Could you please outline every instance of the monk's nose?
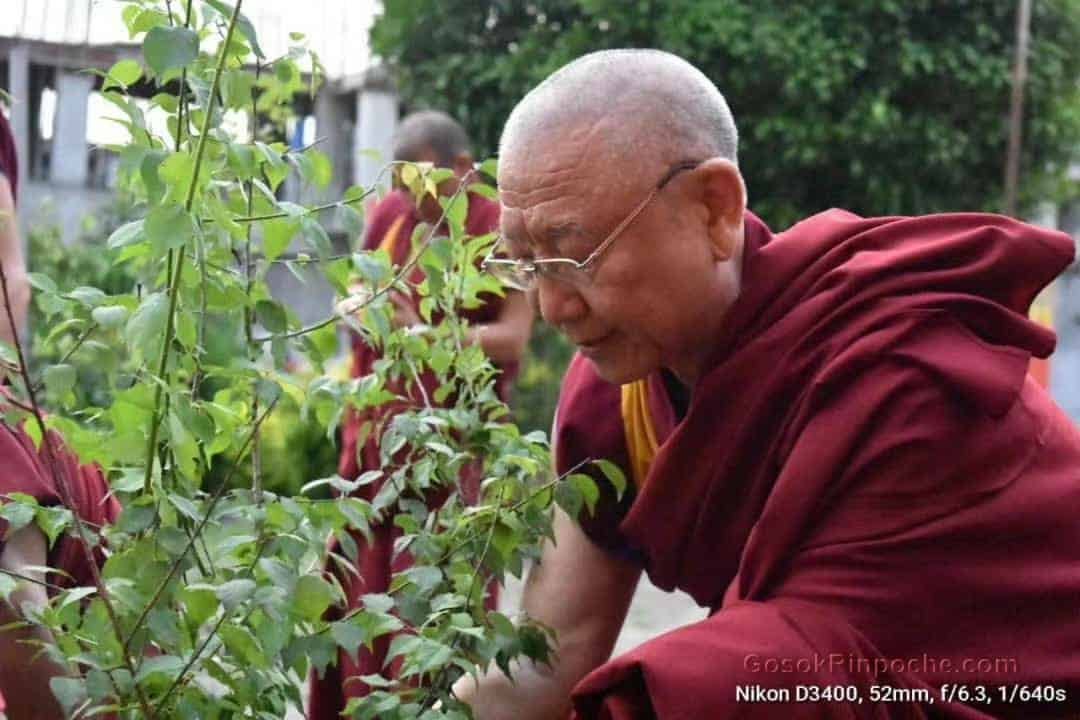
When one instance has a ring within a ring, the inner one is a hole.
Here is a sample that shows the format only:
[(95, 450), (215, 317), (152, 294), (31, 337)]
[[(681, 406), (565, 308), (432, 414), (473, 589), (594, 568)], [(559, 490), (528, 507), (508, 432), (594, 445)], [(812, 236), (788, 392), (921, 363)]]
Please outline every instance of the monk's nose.
[(537, 281), (535, 292), (535, 298), (544, 321), (557, 328), (562, 328), (584, 318), (588, 310), (586, 303), (580, 292), (566, 283), (548, 278), (541, 277)]

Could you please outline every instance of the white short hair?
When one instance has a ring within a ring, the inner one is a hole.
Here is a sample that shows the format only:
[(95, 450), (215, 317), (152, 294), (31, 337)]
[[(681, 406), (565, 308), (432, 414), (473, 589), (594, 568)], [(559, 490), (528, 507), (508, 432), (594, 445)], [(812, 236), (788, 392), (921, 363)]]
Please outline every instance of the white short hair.
[(738, 133), (729, 106), (715, 84), (699, 70), (678, 56), (658, 50), (636, 49), (619, 49), (595, 52), (581, 57), (559, 69), (526, 95), (515, 107), (505, 124), (500, 141), (500, 156), (504, 156), (522, 141), (580, 119), (593, 119), (618, 114), (627, 131), (607, 140), (636, 155), (657, 155), (666, 162), (722, 157), (737, 164)]

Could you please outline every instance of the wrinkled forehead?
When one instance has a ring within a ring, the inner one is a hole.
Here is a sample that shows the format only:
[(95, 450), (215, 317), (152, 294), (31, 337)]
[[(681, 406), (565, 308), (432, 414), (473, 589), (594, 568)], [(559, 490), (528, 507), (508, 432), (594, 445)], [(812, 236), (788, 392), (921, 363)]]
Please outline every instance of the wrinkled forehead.
[(504, 147), (499, 164), (499, 185), (503, 214), (503, 231), (509, 235), (521, 234), (526, 227), (530, 234), (551, 224), (572, 223), (603, 226), (623, 198), (638, 196), (649, 189), (644, 158), (620, 151), (629, 138), (619, 137), (616, 119), (601, 118), (555, 126), (539, 127), (531, 132), (519, 132), (511, 143)]

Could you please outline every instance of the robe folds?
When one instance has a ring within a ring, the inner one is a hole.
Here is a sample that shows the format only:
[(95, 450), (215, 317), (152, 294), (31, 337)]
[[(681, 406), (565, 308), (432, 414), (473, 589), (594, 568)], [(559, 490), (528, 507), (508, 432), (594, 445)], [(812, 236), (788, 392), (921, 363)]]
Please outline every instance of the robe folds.
[[(109, 492), (108, 483), (99, 467), (91, 464), (80, 464), (76, 457), (66, 446), (60, 435), (54, 431), (48, 431), (56, 454), (56, 468), (50, 466), (44, 440), (36, 450), (33, 442), (21, 427), (12, 427), (0, 421), (0, 502), (11, 493), (22, 493), (33, 497), (43, 506), (63, 505), (76, 512), (91, 532), (115, 521), (120, 511), (120, 504)], [(48, 552), (47, 565), (70, 575), (50, 574), (48, 582), (60, 587), (93, 585), (93, 578), (82, 543), (71, 533), (64, 533)], [(65, 502), (59, 483), (65, 483), (70, 494), (70, 504)], [(0, 539), (7, 532), (7, 522), (0, 519)], [(99, 565), (105, 559), (99, 547), (95, 552)], [(3, 403), (3, 392), (0, 390), (0, 407)]]
[[(309, 719), (314, 720), (336, 720), (349, 698), (366, 696), (371, 690), (359, 677), (365, 675), (396, 675), (397, 667), (385, 667), (391, 637), (384, 636), (375, 640), (373, 653), (363, 646), (355, 658), (340, 651), (338, 665), (328, 668), (322, 678), (313, 674), (311, 679)], [(381, 469), (379, 445), (380, 430), (396, 414), (411, 406), (422, 407), (423, 396), (417, 388), (409, 390), (404, 383), (388, 381), (388, 389), (412, 400), (395, 402), (359, 413), (350, 408), (342, 424), (342, 445), (337, 473), (352, 481), (365, 471)], [(390, 520), (371, 524), (371, 543), (358, 533), (351, 534), (359, 552), (356, 577), (338, 572), (338, 577), (347, 594), (346, 607), (335, 609), (333, 613), (344, 613), (362, 606), (362, 594), (387, 592), (393, 575), (410, 567), (412, 559), (406, 554), (394, 555), (394, 541), (401, 533)], [(410, 259), (412, 234), (420, 221), (411, 196), (403, 191), (392, 191), (369, 212), (364, 250), (386, 249), (395, 266), (403, 266)], [(465, 231), (470, 235), (479, 236), (498, 229), (499, 205), (471, 193)], [(360, 377), (371, 373), (380, 351), (353, 334), (351, 376)], [(492, 295), (478, 308), (466, 311), (461, 315), (470, 323), (479, 324), (495, 321), (501, 311), (502, 299)], [(481, 479), (478, 466), (468, 466), (461, 476), (461, 488), (467, 502), (478, 500)], [(505, 401), (518, 369), (516, 365), (503, 367), (496, 387)], [(425, 373), (419, 378), (429, 398), (440, 385), (433, 374)], [(372, 501), (382, 484), (376, 482), (362, 487), (358, 495)], [(496, 586), (489, 587), (489, 604), (494, 607)], [(417, 282), (423, 279), (422, 270), (416, 269), (411, 279)], [(438, 502), (441, 498), (428, 498), (429, 502)]]
[[(997, 216), (972, 214), (867, 219), (833, 209), (777, 235), (748, 213), (742, 291), (717, 338), (686, 413), (661, 439), (643, 480), (620, 501), (605, 487), (600, 509), (582, 525), (597, 544), (639, 563), (658, 587), (684, 590), (713, 612), (706, 620), (658, 637), (596, 669), (574, 689), (576, 718), (782, 718), (1075, 717), (1080, 700), (1080, 432), (1027, 373), (1030, 358), (1050, 355), (1055, 335), (1026, 317), (1032, 298), (1071, 262), (1075, 250), (1070, 237)], [(604, 385), (588, 361), (575, 357), (564, 383), (555, 435), (559, 471), (604, 455), (629, 464), (628, 435), (618, 404), (619, 389)], [(858, 700), (797, 702), (796, 687), (850, 686)], [(985, 688), (964, 699), (955, 687)], [(1044, 688), (1037, 699), (1015, 687)]]
[[(50, 463), (44, 440), (36, 450), (31, 439), (21, 427), (13, 427), (0, 420), (0, 504), (12, 493), (21, 493), (31, 496), (44, 506), (64, 505), (77, 514), (90, 532), (95, 532), (105, 525), (115, 522), (121, 510), (120, 504), (109, 492), (108, 483), (98, 465), (81, 464), (57, 432), (50, 430), (49, 434), (56, 457), (55, 466)], [(64, 588), (95, 585), (84, 544), (71, 532), (61, 535), (48, 552), (45, 565), (62, 572), (49, 573), (46, 579), (51, 584), (48, 590), (50, 597), (57, 592), (56, 588)], [(3, 547), (8, 528), (6, 520), (0, 520), (0, 553)], [(105, 556), (100, 545), (93, 553), (99, 567), (104, 561)], [(4, 405), (6, 390), (0, 385), (0, 410)], [(69, 495), (66, 502), (59, 483), (65, 483)], [(0, 712), (5, 709), (6, 703), (0, 694)]]

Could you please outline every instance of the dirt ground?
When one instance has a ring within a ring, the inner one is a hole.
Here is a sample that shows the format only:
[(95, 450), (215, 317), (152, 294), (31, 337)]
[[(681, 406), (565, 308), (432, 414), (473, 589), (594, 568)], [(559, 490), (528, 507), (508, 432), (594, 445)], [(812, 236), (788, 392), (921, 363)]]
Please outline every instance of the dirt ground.
[[(644, 576), (638, 587), (625, 624), (617, 642), (614, 654), (619, 654), (667, 631), (704, 619), (706, 615), (706, 609), (698, 607), (689, 596), (681, 592), (668, 593), (656, 588)], [(500, 610), (512, 616), (519, 609), (522, 583), (512, 578), (500, 600)]]

